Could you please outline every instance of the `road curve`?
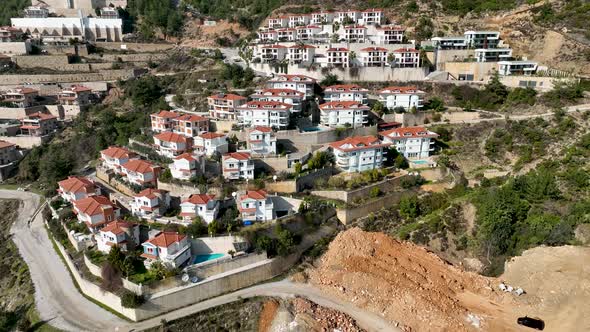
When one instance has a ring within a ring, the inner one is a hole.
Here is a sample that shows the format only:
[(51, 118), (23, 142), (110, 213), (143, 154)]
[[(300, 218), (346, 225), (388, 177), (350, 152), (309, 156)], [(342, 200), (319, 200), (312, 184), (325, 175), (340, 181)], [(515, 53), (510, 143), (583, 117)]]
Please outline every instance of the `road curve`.
[(17, 219), (11, 227), (12, 238), (28, 266), (35, 289), (35, 298), (36, 306), (42, 320), (47, 321), (53, 326), (66, 331), (87, 331), (114, 330), (127, 322), (104, 310), (81, 295), (76, 288), (68, 271), (54, 249), (45, 229), (41, 212), (29, 223), (39, 204), (41, 196), (28, 192), (0, 190), (0, 199), (20, 199), (21, 203)]
[(80, 294), (74, 284), (68, 271), (55, 251), (45, 229), (41, 214), (36, 215), (32, 223), (30, 220), (39, 205), (40, 197), (34, 193), (6, 190), (0, 190), (0, 199), (20, 199), (21, 203), (18, 216), (11, 229), (13, 240), (19, 249), (21, 255), (28, 265), (35, 288), (35, 302), (41, 318), (56, 327), (66, 331), (137, 331), (159, 325), (162, 319), (169, 321), (243, 298), (259, 296), (278, 296), (282, 297), (301, 296), (323, 306), (343, 312), (355, 319), (360, 326), (369, 331), (399, 331), (383, 318), (340, 299), (328, 296), (312, 285), (295, 283), (286, 280), (258, 285), (200, 302), (142, 322), (132, 323), (125, 321), (106, 311), (88, 300)]

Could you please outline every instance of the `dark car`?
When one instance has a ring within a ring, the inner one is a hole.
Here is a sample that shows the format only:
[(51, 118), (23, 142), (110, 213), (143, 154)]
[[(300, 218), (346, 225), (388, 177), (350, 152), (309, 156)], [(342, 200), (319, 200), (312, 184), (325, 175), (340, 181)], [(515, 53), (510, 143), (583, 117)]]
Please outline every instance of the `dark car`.
[(521, 317), (517, 319), (517, 323), (520, 325), (526, 326), (535, 329), (539, 330), (543, 330), (545, 326), (545, 324), (543, 320), (537, 318), (533, 318), (526, 316), (525, 317)]

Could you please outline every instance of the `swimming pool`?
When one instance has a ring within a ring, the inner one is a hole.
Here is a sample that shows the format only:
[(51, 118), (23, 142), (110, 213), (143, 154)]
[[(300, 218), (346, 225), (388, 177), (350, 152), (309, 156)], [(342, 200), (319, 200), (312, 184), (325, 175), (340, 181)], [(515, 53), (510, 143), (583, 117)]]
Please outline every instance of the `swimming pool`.
[(219, 253), (214, 253), (210, 254), (206, 254), (196, 255), (194, 260), (192, 264), (196, 264), (204, 262), (211, 260), (217, 259), (222, 257), (226, 255), (225, 254)]
[(302, 129), (303, 132), (317, 132), (322, 130), (321, 128), (317, 127), (310, 127)]
[(415, 161), (410, 161), (415, 164), (422, 165), (429, 164), (429, 161), (427, 160), (413, 160)]

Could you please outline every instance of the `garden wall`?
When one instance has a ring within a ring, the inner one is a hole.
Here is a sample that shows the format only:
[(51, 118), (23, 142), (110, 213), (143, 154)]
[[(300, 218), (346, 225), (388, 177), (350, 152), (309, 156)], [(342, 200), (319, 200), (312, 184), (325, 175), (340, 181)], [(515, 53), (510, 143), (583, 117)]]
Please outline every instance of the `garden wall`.
[(408, 194), (407, 190), (406, 192), (395, 192), (391, 193), (386, 196), (373, 200), (367, 203), (355, 208), (337, 209), (336, 214), (339, 220), (345, 225), (356, 219), (368, 216), (371, 213), (378, 211), (383, 208), (387, 208), (393, 205), (398, 204), (402, 196)]
[(399, 189), (399, 185), (402, 179), (408, 175), (402, 175), (397, 177), (387, 179), (371, 184), (362, 187), (358, 189), (348, 191), (344, 190), (317, 190), (311, 191), (312, 196), (313, 195), (330, 199), (334, 199), (343, 201), (347, 203), (351, 203), (355, 200), (359, 198), (366, 198), (370, 197), (370, 193), (372, 189), (376, 187), (379, 188), (382, 193), (388, 193)]

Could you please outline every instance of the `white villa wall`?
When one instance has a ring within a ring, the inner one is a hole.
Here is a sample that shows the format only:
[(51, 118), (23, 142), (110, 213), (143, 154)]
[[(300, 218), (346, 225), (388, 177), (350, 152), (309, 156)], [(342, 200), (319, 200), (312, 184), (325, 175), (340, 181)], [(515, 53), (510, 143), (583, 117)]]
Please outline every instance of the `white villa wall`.
[(228, 250), (235, 250), (233, 244), (234, 242), (243, 243), (246, 241), (238, 236), (222, 236), (220, 237), (213, 237), (193, 238), (189, 241), (191, 241), (191, 253), (194, 255), (202, 254), (219, 253), (227, 254)]
[(31, 51), (31, 47), (30, 42), (26, 41), (28, 42), (4, 42), (0, 43), (0, 54), (11, 55), (22, 55), (27, 54)]

